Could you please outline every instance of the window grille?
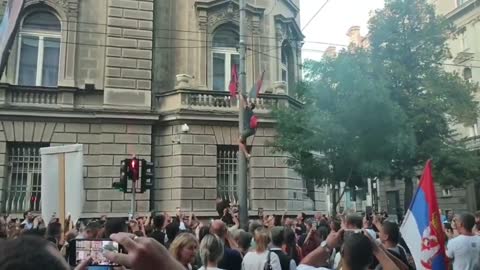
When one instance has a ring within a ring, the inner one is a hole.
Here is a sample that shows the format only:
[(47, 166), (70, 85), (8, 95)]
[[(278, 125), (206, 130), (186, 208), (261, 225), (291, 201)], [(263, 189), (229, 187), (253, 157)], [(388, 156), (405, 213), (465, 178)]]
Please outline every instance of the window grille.
[(228, 145), (218, 145), (217, 148), (217, 192), (219, 197), (231, 201), (238, 201), (238, 187), (237, 183), (238, 179), (238, 146)]
[(8, 145), (8, 150), (7, 154), (8, 158), (7, 179), (6, 198), (5, 209), (7, 213), (18, 213), (26, 211), (40, 211), (41, 189), (41, 163), (40, 148), (48, 145), (34, 144), (21, 144), (15, 143)]

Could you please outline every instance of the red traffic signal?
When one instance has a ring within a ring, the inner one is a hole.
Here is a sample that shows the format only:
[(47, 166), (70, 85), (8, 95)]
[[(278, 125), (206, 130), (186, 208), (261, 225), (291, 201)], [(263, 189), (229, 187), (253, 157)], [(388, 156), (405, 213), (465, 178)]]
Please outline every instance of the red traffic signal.
[(128, 169), (130, 176), (130, 177), (132, 180), (133, 181), (137, 181), (139, 178), (139, 162), (136, 158), (132, 158), (134, 159), (131, 159), (129, 164), (128, 165)]

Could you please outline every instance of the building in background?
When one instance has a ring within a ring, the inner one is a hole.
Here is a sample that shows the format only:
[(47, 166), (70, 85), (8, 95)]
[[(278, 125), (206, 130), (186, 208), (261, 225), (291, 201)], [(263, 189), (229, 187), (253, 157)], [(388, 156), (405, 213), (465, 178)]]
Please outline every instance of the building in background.
[[(119, 178), (121, 161), (133, 154), (156, 163), (154, 189), (138, 196), (137, 211), (174, 211), (178, 207), (206, 216), (216, 215), (215, 202), (218, 196), (233, 199), (237, 197), (238, 102), (231, 99), (227, 90), (233, 65), (238, 63), (239, 19), (238, 2), (229, 0), (162, 1), (114, 0), (27, 0), (16, 40), (13, 45), (5, 74), (0, 82), (0, 212), (20, 213), (26, 210), (40, 211), (40, 192), (41, 180), (39, 147), (80, 143), (84, 145), (84, 185), (86, 190), (85, 217), (98, 216), (102, 214), (125, 216), (129, 209), (130, 194), (124, 194), (112, 188), (112, 182)], [(272, 152), (267, 143), (276, 135), (270, 110), (279, 106), (302, 107), (295, 97), (295, 84), (300, 77), (301, 48), (303, 36), (299, 27), (299, 0), (267, 1), (248, 1), (247, 11), (248, 33), (245, 38), (248, 45), (247, 62), (247, 90), (251, 87), (265, 69), (263, 93), (255, 100), (261, 123), (256, 136), (247, 143), (252, 146), (253, 156), (249, 164), (249, 206), (254, 214), (259, 207), (269, 212), (325, 210), (326, 206), (323, 194), (319, 188), (310, 187), (286, 165), (286, 154)], [(181, 128), (186, 123), (190, 129)]]

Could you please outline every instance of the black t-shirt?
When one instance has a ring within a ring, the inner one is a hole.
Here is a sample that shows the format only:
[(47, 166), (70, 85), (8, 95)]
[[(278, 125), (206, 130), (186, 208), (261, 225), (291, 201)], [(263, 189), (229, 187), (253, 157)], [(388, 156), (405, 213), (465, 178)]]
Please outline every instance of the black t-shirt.
[(161, 244), (165, 246), (165, 233), (161, 231), (157, 230), (154, 230), (149, 236), (149, 237), (154, 239)]
[(245, 109), (244, 127), (244, 129), (250, 129), (250, 121), (254, 114), (252, 109), (248, 106)]
[(219, 261), (218, 266), (218, 268), (228, 270), (241, 270), (242, 262), (243, 260), (239, 252), (235, 250), (225, 247), (224, 250), (224, 254), (223, 258)]
[(304, 223), (300, 223), (302, 224), (297, 224), (295, 230), (295, 231), (297, 235), (301, 235), (305, 233), (306, 233), (307, 229), (306, 231), (306, 227)]

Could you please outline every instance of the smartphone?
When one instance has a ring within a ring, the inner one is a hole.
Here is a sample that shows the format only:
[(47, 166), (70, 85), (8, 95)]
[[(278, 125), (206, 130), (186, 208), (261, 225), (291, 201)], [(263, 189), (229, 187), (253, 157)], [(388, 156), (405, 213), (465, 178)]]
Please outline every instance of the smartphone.
[(104, 251), (109, 251), (113, 252), (120, 253), (121, 251), (119, 244), (109, 239), (75, 239), (70, 242), (70, 246), (69, 259), (70, 265), (75, 266), (89, 257), (93, 258), (88, 266), (120, 266), (112, 262), (105, 258), (103, 254)]

